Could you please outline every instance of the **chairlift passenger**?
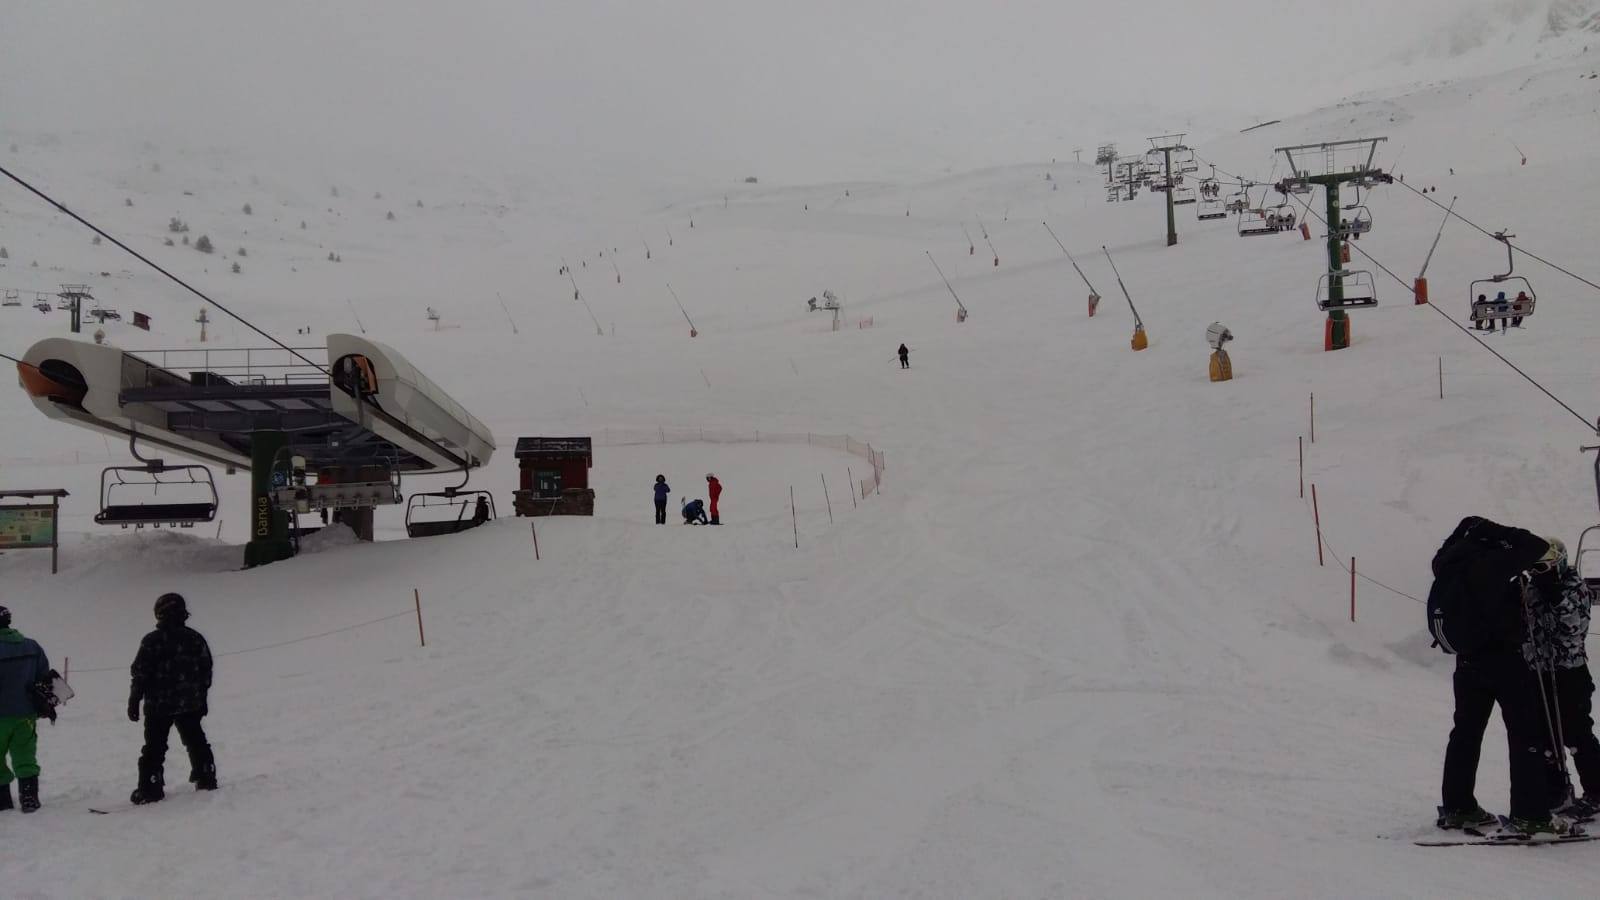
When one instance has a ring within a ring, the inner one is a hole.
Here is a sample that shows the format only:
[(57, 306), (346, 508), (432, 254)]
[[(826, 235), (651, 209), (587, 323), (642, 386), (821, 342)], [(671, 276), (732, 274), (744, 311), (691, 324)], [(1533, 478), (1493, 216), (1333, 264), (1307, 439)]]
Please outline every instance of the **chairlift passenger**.
[[(1517, 310), (1525, 309), (1530, 299), (1526, 291), (1519, 291), (1516, 298)], [(1511, 322), (1511, 327), (1521, 327), (1523, 316), (1514, 316)]]

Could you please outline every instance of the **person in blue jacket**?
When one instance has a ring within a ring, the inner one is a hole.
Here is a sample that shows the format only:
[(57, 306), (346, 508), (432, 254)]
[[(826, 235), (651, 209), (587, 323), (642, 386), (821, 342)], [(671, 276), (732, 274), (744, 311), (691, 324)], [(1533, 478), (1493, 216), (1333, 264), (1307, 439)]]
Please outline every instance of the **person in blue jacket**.
[[(0, 811), (13, 808), (10, 786), (14, 774), (18, 782), (22, 813), (30, 813), (39, 809), (37, 746), (37, 708), (34, 702), (34, 686), (51, 672), (48, 660), (41, 646), (11, 627), (11, 612), (0, 606)], [(6, 764), (7, 755), (12, 763), (9, 769)]]
[(705, 525), (710, 523), (705, 511), (703, 500), (695, 499), (684, 503), (682, 510), (684, 524), (694, 524)]
[(655, 480), (654, 489), (655, 523), (659, 525), (666, 523), (666, 511), (671, 488), (667, 483), (664, 475), (658, 474)]

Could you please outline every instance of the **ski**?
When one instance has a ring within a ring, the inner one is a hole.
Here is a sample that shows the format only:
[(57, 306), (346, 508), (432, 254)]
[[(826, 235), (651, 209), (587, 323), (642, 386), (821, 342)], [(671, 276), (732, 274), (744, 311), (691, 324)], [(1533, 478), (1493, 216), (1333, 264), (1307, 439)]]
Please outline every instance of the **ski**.
[(1488, 837), (1467, 837), (1455, 839), (1420, 839), (1413, 842), (1416, 846), (1423, 847), (1495, 846), (1514, 846), (1523, 847), (1583, 843), (1596, 840), (1597, 836), (1585, 834), (1538, 839), (1500, 839)]

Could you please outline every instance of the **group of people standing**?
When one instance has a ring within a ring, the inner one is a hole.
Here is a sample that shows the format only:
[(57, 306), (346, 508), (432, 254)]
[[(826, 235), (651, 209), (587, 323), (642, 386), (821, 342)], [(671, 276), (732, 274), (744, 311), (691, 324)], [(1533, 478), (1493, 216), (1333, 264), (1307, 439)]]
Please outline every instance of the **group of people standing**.
[[(707, 473), (706, 478), (709, 501), (709, 517), (705, 503), (701, 499), (685, 499), (680, 510), (683, 520), (683, 524), (720, 525), (720, 515), (719, 504), (722, 488), (720, 480), (712, 473)], [(666, 524), (666, 513), (668, 501), (672, 490), (664, 475), (657, 474), (654, 487), (655, 524)]]
[[(1431, 561), (1435, 578), (1428, 600), (1429, 629), (1439, 647), (1456, 656), (1453, 687), (1455, 701), (1454, 724), (1446, 747), (1437, 827), (1521, 840), (1543, 835), (1583, 834), (1581, 824), (1600, 814), (1600, 740), (1595, 737), (1591, 706), (1594, 684), (1587, 665), (1586, 646), (1593, 600), (1591, 590), (1571, 564), (1563, 542), (1473, 516), (1460, 523)], [(1511, 788), (1509, 818), (1488, 814), (1475, 797), (1475, 780), (1484, 732), (1495, 705), (1499, 705), (1508, 740)], [(1569, 747), (1583, 795), (1577, 796), (1565, 760)]]
[[(129, 801), (138, 806), (164, 799), (164, 765), (170, 733), (175, 727), (188, 754), (191, 766), (189, 780), (200, 791), (216, 790), (218, 783), (213, 753), (200, 721), (208, 714), (208, 694), (212, 683), (213, 661), (206, 638), (186, 624), (189, 615), (184, 597), (167, 592), (154, 603), (156, 628), (144, 637), (131, 667), (131, 681), (127, 712), (130, 722), (144, 722), (144, 745), (138, 763), (138, 784)], [(38, 718), (42, 715), (54, 718), (53, 705), (38, 698), (48, 695), (48, 682), (56, 677), (41, 646), (12, 627), (11, 611), (0, 606), (0, 811), (13, 809), (10, 782), (18, 781), (21, 811), (26, 814), (39, 809)]]

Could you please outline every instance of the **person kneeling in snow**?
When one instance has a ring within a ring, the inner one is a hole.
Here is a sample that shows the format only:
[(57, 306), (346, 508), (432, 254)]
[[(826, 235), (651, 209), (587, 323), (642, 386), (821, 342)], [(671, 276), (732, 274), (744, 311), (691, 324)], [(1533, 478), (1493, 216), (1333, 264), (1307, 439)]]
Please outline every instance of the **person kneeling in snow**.
[(684, 524), (695, 524), (704, 525), (709, 523), (702, 500), (694, 499), (684, 503), (682, 510)]
[(131, 668), (132, 682), (127, 712), (130, 722), (140, 722), (140, 705), (143, 701), (145, 743), (138, 763), (139, 785), (129, 799), (136, 805), (158, 802), (164, 798), (163, 770), (170, 730), (175, 726), (191, 760), (190, 780), (198, 790), (215, 790), (218, 786), (213, 754), (200, 721), (208, 712), (207, 696), (212, 683), (213, 659), (204, 636), (184, 624), (189, 617), (184, 598), (175, 592), (162, 595), (153, 607), (158, 627), (144, 637)]

